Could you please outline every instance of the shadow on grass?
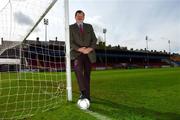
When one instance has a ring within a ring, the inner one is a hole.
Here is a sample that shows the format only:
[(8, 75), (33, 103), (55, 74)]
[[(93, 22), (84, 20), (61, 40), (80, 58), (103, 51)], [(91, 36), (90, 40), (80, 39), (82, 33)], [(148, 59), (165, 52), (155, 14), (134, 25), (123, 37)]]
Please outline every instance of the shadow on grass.
[(118, 119), (124, 118), (128, 116), (141, 116), (143, 118), (149, 118), (157, 120), (180, 120), (180, 115), (175, 113), (167, 112), (165, 112), (165, 113), (141, 107), (131, 107), (126, 105), (118, 104), (109, 100), (93, 97), (92, 105), (91, 110), (96, 112), (101, 113), (105, 115), (110, 116), (113, 118)]

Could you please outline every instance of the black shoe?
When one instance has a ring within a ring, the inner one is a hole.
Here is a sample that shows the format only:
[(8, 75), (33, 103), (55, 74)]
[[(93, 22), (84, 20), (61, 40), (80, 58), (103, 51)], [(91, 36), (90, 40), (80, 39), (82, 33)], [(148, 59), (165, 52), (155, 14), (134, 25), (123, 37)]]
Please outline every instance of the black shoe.
[(79, 99), (83, 99), (86, 98), (85, 95), (81, 94), (80, 95)]
[(79, 99), (83, 99), (87, 97), (86, 96), (85, 91), (81, 91), (81, 93)]

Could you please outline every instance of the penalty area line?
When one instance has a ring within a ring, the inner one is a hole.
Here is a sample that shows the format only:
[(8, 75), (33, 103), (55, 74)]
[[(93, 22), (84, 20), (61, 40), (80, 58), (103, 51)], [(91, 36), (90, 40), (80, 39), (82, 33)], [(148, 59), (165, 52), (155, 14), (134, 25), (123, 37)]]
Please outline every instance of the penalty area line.
[(85, 110), (85, 112), (96, 118), (98, 120), (112, 120), (112, 119), (106, 116), (96, 112), (94, 112), (90, 110)]

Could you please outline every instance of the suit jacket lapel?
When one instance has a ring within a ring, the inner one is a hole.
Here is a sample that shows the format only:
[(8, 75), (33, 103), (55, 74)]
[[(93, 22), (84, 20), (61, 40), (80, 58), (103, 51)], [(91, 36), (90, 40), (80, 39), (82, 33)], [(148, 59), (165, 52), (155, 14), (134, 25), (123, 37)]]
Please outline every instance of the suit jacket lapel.
[(79, 33), (80, 33), (78, 25), (75, 23), (74, 25), (75, 27), (75, 31)]
[(86, 33), (87, 31), (86, 27), (87, 28), (86, 26), (87, 25), (83, 23), (83, 32)]

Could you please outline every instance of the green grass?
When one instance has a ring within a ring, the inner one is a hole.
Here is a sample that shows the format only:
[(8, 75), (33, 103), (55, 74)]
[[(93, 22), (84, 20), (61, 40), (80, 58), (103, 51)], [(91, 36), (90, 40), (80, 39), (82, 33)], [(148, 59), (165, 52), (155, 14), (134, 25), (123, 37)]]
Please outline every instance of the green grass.
[[(179, 105), (180, 97), (180, 68), (164, 68), (162, 69), (142, 69), (120, 70), (94, 71), (92, 72), (91, 89), (92, 101), (91, 105), (90, 110), (94, 112), (105, 116), (114, 120), (180, 120), (180, 103)], [(37, 110), (35, 116), (29, 117), (25, 120), (73, 120), (71, 119), (80, 120), (96, 120), (97, 118), (84, 111), (77, 108), (76, 104), (79, 94), (77, 85), (74, 74), (72, 74), (73, 82), (73, 102), (66, 102), (65, 97), (65, 91), (62, 92), (63, 96), (59, 96), (47, 102), (52, 103), (54, 102), (58, 104), (53, 104), (49, 107), (56, 107), (50, 110), (40, 113), (41, 109)], [(40, 89), (44, 89), (49, 92), (53, 94), (55, 93), (57, 88), (56, 84), (59, 83), (57, 76), (64, 80), (66, 74), (52, 73), (47, 73), (45, 78), (44, 75), (34, 76), (31, 80), (27, 81), (23, 81), (15, 83), (11, 82), (11, 85), (15, 86), (22, 84), (22, 86), (27, 84), (30, 86), (35, 85), (38, 86), (34, 88), (34, 92), (38, 92)], [(6, 81), (5, 83), (3, 79), (13, 78), (17, 77), (16, 73), (11, 73), (8, 77), (5, 73), (1, 73), (1, 87), (9, 85)], [(52, 87), (44, 88), (37, 88), (42, 84), (50, 86), (54, 86), (55, 89), (50, 89)], [(1, 96), (7, 94), (10, 90), (0, 89)], [(45, 96), (41, 95), (39, 99), (48, 99), (53, 96)], [(37, 98), (30, 95), (24, 100), (32, 99), (36, 100)], [(44, 102), (40, 102), (38, 106), (37, 102), (34, 107), (43, 106)], [(41, 79), (47, 82), (36, 82), (37, 77)], [(7, 100), (0, 98), (0, 103), (8, 101)], [(50, 77), (56, 81), (47, 81)], [(9, 94), (17, 93), (16, 89)], [(24, 91), (24, 87), (18, 91), (19, 92)], [(25, 91), (33, 92), (26, 88)], [(27, 103), (27, 107), (33, 107)], [(19, 99), (24, 99), (24, 95), (23, 98), (19, 97)], [(26, 74), (26, 78), (30, 76)], [(23, 73), (20, 77), (23, 78)], [(16, 106), (21, 107), (21, 104)], [(13, 108), (12, 105), (9, 109)]]
[(93, 79), (97, 79), (98, 79), (98, 83), (94, 80), (92, 87), (92, 92), (93, 96), (97, 97), (99, 102), (102, 103), (102, 107), (97, 104), (94, 108), (95, 111), (98, 111), (103, 114), (111, 116), (112, 118), (121, 119), (125, 118), (128, 116), (136, 116), (144, 118), (144, 116), (150, 119), (159, 119), (176, 120), (180, 119), (180, 104), (178, 104), (180, 99), (180, 68), (174, 69), (149, 69), (143, 70), (145, 69), (133, 70), (115, 71), (115, 70), (103, 72), (99, 72), (95, 73)]
[(27, 116), (31, 116), (34, 114), (38, 113), (43, 110), (48, 110), (48, 109), (57, 107), (64, 102), (65, 102), (66, 98), (65, 91), (65, 84), (62, 86), (65, 81), (65, 74), (63, 73), (35, 73), (33, 74), (29, 72), (27, 73), (19, 73), (13, 72), (15, 73), (1, 73), (0, 90), (0, 108), (4, 108), (0, 110), (0, 119), (5, 118), (9, 119), (12, 118), (23, 118)]

